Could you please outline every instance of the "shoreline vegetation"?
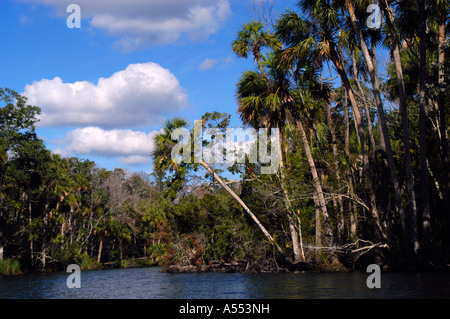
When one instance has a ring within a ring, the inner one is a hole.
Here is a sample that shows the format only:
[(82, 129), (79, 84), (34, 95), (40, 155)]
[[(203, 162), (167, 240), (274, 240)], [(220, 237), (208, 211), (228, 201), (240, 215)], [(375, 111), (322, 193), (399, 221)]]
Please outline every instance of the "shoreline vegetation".
[[(320, 1), (300, 0), (297, 7), (275, 15), (267, 7), (260, 17), (241, 26), (229, 50), (236, 56), (254, 61), (254, 67), (242, 73), (236, 84), (235, 97), (243, 134), (247, 128), (256, 134), (253, 154), (267, 154), (277, 170), (266, 175), (268, 164), (245, 152), (228, 163), (220, 163), (220, 158), (234, 158), (214, 148), (224, 140), (231, 122), (231, 114), (207, 111), (195, 125), (179, 117), (168, 119), (154, 137), (153, 168), (151, 173), (131, 173), (119, 168), (107, 171), (92, 161), (75, 157), (64, 157), (50, 151), (35, 131), (41, 109), (27, 104), (27, 99), (13, 90), (0, 87), (0, 272), (5, 274), (62, 271), (70, 264), (78, 264), (84, 269), (157, 265), (171, 273), (204, 272), (365, 271), (369, 264), (378, 264), (384, 270), (448, 270), (450, 262), (450, 178), (449, 174), (450, 74), (448, 31), (449, 1), (377, 1), (384, 19), (382, 28), (376, 29), (366, 26), (368, 15), (364, 1)], [(215, 151), (213, 163), (187, 150)], [(236, 146), (246, 147), (250, 136), (237, 136)], [(199, 141), (196, 132), (215, 132)], [(386, 57), (385, 66), (380, 61), (381, 49)]]
[[(131, 260), (124, 260), (120, 262), (107, 262), (103, 264), (99, 264), (95, 262), (86, 263), (82, 263), (80, 267), (81, 271), (116, 269), (148, 268), (159, 267), (163, 273), (180, 274), (194, 273), (198, 274), (205, 273), (232, 273), (255, 274), (297, 273), (311, 272), (318, 273), (344, 273), (358, 271), (365, 271), (363, 267), (356, 268), (343, 265), (337, 257), (333, 257), (331, 262), (327, 263), (301, 262), (284, 266), (263, 264), (249, 261), (223, 262), (213, 262), (203, 265), (171, 265), (162, 267), (159, 263), (152, 259), (146, 258), (139, 258)], [(43, 271), (23, 272), (20, 269), (20, 263), (16, 260), (9, 259), (0, 261), (0, 276), (13, 276), (34, 273), (44, 273), (61, 272), (65, 270), (59, 266), (57, 269)], [(393, 267), (386, 265), (381, 268), (382, 272), (412, 272), (416, 273), (427, 272), (450, 272), (450, 265), (440, 265), (417, 268), (399, 264)]]

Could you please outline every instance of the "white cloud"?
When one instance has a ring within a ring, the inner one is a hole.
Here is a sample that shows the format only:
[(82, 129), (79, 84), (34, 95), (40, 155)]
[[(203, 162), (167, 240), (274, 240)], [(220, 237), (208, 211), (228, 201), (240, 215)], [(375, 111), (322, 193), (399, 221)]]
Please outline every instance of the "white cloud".
[[(207, 38), (218, 30), (231, 14), (231, 10), (229, 0), (140, 0), (130, 0), (126, 1), (120, 0), (77, 0), (76, 3), (80, 6), (83, 19), (89, 19), (92, 26), (106, 31), (112, 35), (121, 37), (117, 44), (127, 50), (131, 50), (145, 46), (172, 43), (183, 35), (187, 35), (192, 40), (201, 40)], [(74, 0), (20, 0), (31, 3), (40, 3), (53, 7), (60, 16), (67, 17), (66, 8)]]
[(150, 156), (142, 156), (136, 155), (138, 156), (131, 156), (119, 157), (118, 160), (121, 163), (126, 165), (135, 166), (146, 164), (150, 163)]
[(200, 64), (199, 69), (199, 70), (204, 71), (208, 70), (215, 66), (218, 62), (218, 60), (217, 59), (213, 59), (207, 58)]
[(227, 67), (232, 61), (232, 57), (231, 55), (224, 58), (217, 59), (207, 58), (201, 62), (198, 68), (201, 71), (206, 71), (211, 69), (217, 65), (221, 65), (222, 70), (223, 69)]
[(160, 122), (162, 118), (170, 115), (182, 109), (187, 103), (187, 97), (175, 76), (168, 70), (154, 63), (130, 64), (125, 70), (117, 72), (108, 78), (100, 78), (97, 84), (85, 81), (70, 83), (65, 83), (58, 76), (51, 80), (44, 79), (26, 86), (23, 94), (27, 97), (30, 104), (39, 106), (42, 110), (39, 126), (99, 126), (105, 128), (143, 127)]
[(81, 156), (90, 155), (116, 159), (123, 164), (132, 165), (144, 164), (150, 162), (150, 155), (154, 148), (153, 138), (157, 132), (153, 132), (147, 133), (139, 131), (125, 130), (106, 130), (96, 127), (87, 127), (73, 130), (67, 133), (64, 139), (60, 141), (56, 141), (56, 144), (63, 145), (63, 148), (58, 148), (54, 151), (67, 157), (68, 154)]

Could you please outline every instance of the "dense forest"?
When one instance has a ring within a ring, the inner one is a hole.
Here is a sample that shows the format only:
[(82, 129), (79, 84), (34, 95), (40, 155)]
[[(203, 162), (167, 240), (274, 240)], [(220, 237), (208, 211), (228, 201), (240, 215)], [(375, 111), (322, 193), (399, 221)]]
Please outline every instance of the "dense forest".
[[(160, 265), (168, 269), (173, 265), (204, 269), (209, 265), (243, 263), (254, 270), (299, 269), (299, 265), (313, 264), (319, 267), (342, 265), (355, 269), (374, 262), (391, 269), (446, 267), (450, 262), (450, 181), (448, 168), (449, 78), (448, 4), (448, 0), (400, 1), (301, 0), (295, 8), (276, 14), (267, 7), (258, 12), (260, 17), (242, 26), (230, 48), (237, 57), (254, 60), (254, 69), (243, 72), (236, 86), (237, 113), (246, 128), (279, 129), (280, 167), (276, 174), (261, 174), (262, 164), (249, 162), (220, 165), (198, 161), (192, 164), (175, 161), (171, 155), (177, 140), (171, 139), (175, 130), (181, 128), (193, 129), (187, 121), (176, 117), (167, 121), (155, 140), (156, 150), (151, 154), (155, 168), (152, 173), (129, 173), (121, 169), (105, 170), (89, 160), (62, 157), (49, 151), (35, 131), (40, 107), (28, 105), (26, 98), (6, 88), (0, 90), (0, 273), (61, 270), (74, 262), (84, 268)], [(229, 127), (231, 115), (212, 112), (203, 116), (201, 125), (223, 132)], [(377, 3), (379, 10), (379, 25), (367, 7)]]

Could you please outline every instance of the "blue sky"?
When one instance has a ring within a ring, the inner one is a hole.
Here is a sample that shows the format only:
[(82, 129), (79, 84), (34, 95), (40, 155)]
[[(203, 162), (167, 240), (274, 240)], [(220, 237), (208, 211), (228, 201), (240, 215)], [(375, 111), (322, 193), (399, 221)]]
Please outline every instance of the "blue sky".
[[(38, 133), (49, 149), (65, 156), (74, 156), (94, 160), (99, 166), (109, 169), (120, 167), (133, 171), (152, 171), (149, 153), (152, 149), (152, 134), (160, 129), (165, 119), (179, 115), (193, 122), (209, 111), (227, 112), (232, 115), (232, 126), (240, 126), (234, 93), (236, 82), (244, 70), (255, 67), (251, 60), (238, 59), (231, 53), (231, 43), (242, 25), (255, 17), (250, 8), (256, 0), (120, 0), (1, 0), (0, 5), (0, 86), (12, 89), (27, 96), (31, 104), (41, 107), (42, 113)], [(72, 2), (81, 7), (81, 29), (68, 29), (66, 22), (68, 15), (66, 8)], [(286, 7), (294, 8), (295, 0), (274, 0), (276, 12), (282, 13)]]

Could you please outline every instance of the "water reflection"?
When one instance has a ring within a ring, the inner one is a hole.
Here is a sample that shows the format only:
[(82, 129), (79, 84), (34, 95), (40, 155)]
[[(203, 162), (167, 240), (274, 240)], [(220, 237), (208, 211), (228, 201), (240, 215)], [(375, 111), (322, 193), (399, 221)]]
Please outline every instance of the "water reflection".
[(305, 273), (267, 274), (170, 274), (162, 273), (160, 268), (147, 268), (145, 269), (119, 269), (95, 271), (86, 271), (81, 273), (81, 289), (68, 289), (66, 283), (69, 274), (65, 273), (51, 274), (37, 274), (8, 277), (0, 277), (0, 298), (32, 298), (43, 299), (47, 298), (88, 299), (123, 299), (127, 298), (160, 299), (183, 299), (187, 298), (200, 299), (288, 299), (379, 298), (389, 299), (396, 298), (450, 298), (450, 273), (382, 273), (382, 289), (368, 289), (366, 285), (368, 274), (364, 273), (343, 273), (331, 274)]

